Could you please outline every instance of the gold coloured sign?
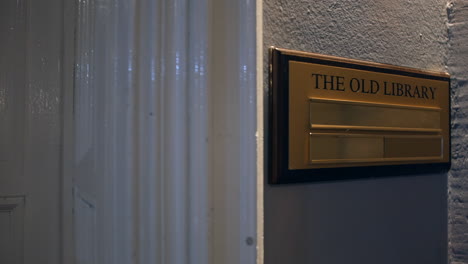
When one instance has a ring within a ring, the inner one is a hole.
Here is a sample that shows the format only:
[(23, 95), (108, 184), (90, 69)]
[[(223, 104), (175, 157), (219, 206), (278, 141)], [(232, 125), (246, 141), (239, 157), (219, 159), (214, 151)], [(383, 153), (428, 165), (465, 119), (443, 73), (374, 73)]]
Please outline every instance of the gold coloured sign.
[(275, 48), (270, 48), (270, 130), (269, 153), (270, 183), (277, 183), (301, 181), (328, 180), (343, 178), (355, 178), (364, 175), (373, 177), (393, 171), (400, 175), (404, 171), (419, 171), (446, 167), (450, 162), (449, 101), (450, 76), (447, 74), (315, 54)]

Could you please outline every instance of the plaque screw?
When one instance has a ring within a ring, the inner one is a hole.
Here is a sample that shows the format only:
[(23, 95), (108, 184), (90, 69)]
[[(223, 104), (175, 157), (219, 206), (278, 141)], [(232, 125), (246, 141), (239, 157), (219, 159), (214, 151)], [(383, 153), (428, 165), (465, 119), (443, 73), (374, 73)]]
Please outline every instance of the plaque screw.
[(255, 240), (251, 237), (247, 237), (246, 240), (246, 244), (250, 246), (253, 245), (254, 241)]

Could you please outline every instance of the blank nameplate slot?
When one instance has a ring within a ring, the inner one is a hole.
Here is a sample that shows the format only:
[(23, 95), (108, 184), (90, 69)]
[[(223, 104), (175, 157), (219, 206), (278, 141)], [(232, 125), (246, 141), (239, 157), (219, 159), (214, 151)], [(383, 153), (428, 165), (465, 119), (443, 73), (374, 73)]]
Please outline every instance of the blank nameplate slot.
[(408, 137), (386, 136), (385, 139), (385, 158), (415, 158), (419, 157), (423, 158), (427, 158), (431, 157), (440, 158), (442, 157), (442, 136), (424, 137)]
[(310, 156), (312, 163), (326, 161), (346, 160), (351, 161), (373, 159), (382, 159), (384, 156), (384, 138), (381, 136), (363, 136), (355, 135), (351, 136), (342, 134), (318, 134), (312, 133), (310, 137)]
[(310, 133), (309, 149), (310, 161), (312, 164), (335, 163), (358, 163), (381, 162), (437, 160), (442, 158), (443, 142), (441, 136), (417, 136), (367, 135), (331, 133)]
[(311, 128), (316, 129), (374, 130), (391, 131), (407, 131), (430, 132), (440, 132), (440, 122), (441, 114), (440, 109), (436, 108), (407, 106), (345, 101), (321, 99), (310, 99), (310, 120)]

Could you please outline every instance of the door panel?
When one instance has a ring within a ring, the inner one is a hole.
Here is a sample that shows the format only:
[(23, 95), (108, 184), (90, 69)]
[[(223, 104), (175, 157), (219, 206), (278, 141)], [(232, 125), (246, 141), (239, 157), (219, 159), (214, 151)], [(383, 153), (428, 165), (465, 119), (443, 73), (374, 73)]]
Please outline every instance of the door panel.
[(24, 5), (23, 1), (10, 0), (0, 1), (0, 112), (0, 195), (15, 195), (22, 194), (22, 182), (18, 180), (22, 172), (21, 167), (22, 164), (23, 134), (25, 87), (25, 38), (26, 34), (24, 16)]
[(60, 147), (61, 130), (60, 113), (61, 92), (60, 82), (61, 8), (59, 0), (32, 1), (26, 0), (1, 0), (0, 5), (0, 238), (0, 263), (37, 264), (58, 264), (60, 255)]
[(0, 263), (7, 263), (18, 264), (23, 263), (23, 239), (24, 217), (23, 213), (24, 198), (12, 197), (25, 194), (24, 185), (24, 176), (22, 172), (24, 135), (23, 124), (24, 120), (25, 78), (25, 39), (26, 35), (24, 13), (24, 2), (13, 0), (0, 1)]
[[(106, 106), (113, 96), (109, 91), (114, 88), (110, 85), (113, 68), (112, 61), (120, 58), (109, 56), (113, 49), (114, 41), (110, 36), (112, 25), (112, 1), (82, 0), (73, 0), (76, 20), (75, 19), (74, 96), (74, 162), (73, 166), (74, 174), (73, 184), (74, 190), (74, 225), (75, 235), (74, 239), (76, 264), (101, 263), (118, 263), (115, 257), (119, 252), (113, 252), (114, 238), (124, 230), (114, 231), (114, 216), (112, 204), (113, 200), (121, 197), (120, 193), (111, 194), (113, 190), (112, 174), (108, 168), (112, 165), (106, 160), (107, 156), (108, 141), (112, 136), (109, 132), (112, 128), (112, 124), (103, 118), (106, 113)], [(121, 247), (120, 252), (125, 252)]]
[(0, 197), (0, 263), (17, 264), (23, 263), (23, 245), (24, 211), (24, 197)]

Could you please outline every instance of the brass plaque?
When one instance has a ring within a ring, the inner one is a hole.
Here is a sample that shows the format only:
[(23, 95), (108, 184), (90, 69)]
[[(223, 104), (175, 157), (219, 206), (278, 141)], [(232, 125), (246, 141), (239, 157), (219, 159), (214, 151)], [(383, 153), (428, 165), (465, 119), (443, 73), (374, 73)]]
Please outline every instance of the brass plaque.
[(373, 177), (393, 171), (400, 175), (404, 169), (416, 173), (424, 167), (438, 169), (448, 167), (450, 160), (450, 113), (449, 96), (450, 78), (448, 74), (321, 55), (275, 48), (270, 48), (270, 111), (269, 144), (269, 183), (275, 183), (340, 179), (343, 174), (354, 173), (345, 177), (356, 178), (365, 175)]

